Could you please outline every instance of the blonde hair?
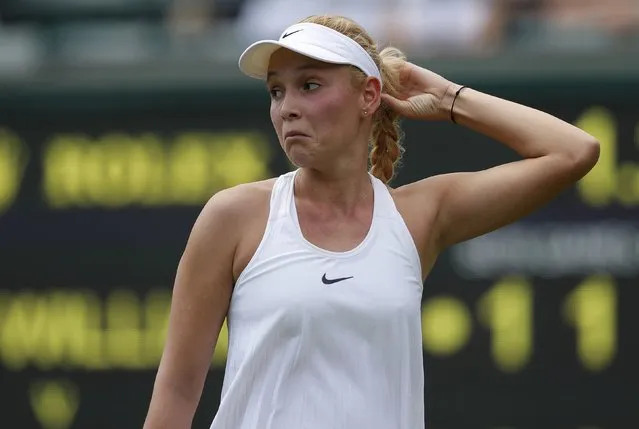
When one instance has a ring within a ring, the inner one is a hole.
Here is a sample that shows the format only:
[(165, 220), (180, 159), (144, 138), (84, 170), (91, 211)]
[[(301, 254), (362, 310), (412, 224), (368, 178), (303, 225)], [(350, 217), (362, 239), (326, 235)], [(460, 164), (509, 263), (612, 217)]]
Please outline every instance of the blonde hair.
[[(364, 48), (371, 57), (379, 69), (382, 77), (383, 85), (383, 92), (397, 97), (400, 86), (400, 71), (406, 57), (399, 49), (392, 47), (386, 47), (380, 53), (375, 42), (362, 26), (347, 17), (328, 15), (315, 15), (300, 21), (322, 25), (337, 31), (351, 38)], [(389, 182), (393, 177), (404, 150), (401, 144), (402, 134), (398, 115), (389, 107), (382, 103), (374, 117), (373, 127), (370, 142), (370, 157), (371, 173), (385, 183)], [(363, 72), (353, 67), (356, 79), (361, 85), (366, 77)]]

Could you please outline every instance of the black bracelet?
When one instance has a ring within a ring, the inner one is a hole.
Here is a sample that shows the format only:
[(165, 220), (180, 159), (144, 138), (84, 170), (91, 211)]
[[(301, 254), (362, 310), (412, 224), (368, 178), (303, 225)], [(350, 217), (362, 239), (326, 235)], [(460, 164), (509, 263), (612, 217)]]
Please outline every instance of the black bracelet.
[(458, 124), (457, 123), (454, 116), (454, 106), (457, 99), (460, 93), (463, 89), (467, 88), (467, 86), (461, 86), (457, 91), (454, 98), (451, 106), (450, 115), (451, 121), (456, 124)]

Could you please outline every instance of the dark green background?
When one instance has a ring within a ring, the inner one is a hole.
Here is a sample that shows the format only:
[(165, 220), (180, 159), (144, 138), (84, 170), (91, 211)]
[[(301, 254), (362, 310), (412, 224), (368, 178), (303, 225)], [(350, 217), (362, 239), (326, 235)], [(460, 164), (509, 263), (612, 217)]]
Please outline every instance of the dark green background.
[[(170, 288), (183, 246), (200, 207), (130, 208), (112, 211), (92, 209), (49, 210), (41, 199), (39, 155), (44, 141), (54, 133), (80, 132), (95, 136), (114, 131), (133, 133), (154, 132), (168, 137), (185, 131), (255, 130), (269, 137), (275, 155), (269, 165), (273, 176), (289, 169), (270, 128), (267, 93), (257, 84), (231, 84), (132, 85), (56, 85), (45, 82), (20, 83), (0, 89), (0, 126), (18, 134), (31, 150), (31, 159), (16, 203), (0, 217), (0, 291), (89, 288), (101, 295), (119, 286), (135, 289), (141, 296), (152, 287)], [(508, 376), (494, 368), (489, 351), (489, 332), (474, 321), (473, 335), (468, 345), (453, 358), (439, 359), (426, 354), (427, 417), (433, 428), (597, 428), (606, 429), (634, 427), (639, 420), (639, 342), (635, 330), (639, 324), (637, 276), (632, 274), (615, 279), (619, 300), (618, 355), (610, 368), (599, 374), (584, 372), (575, 356), (574, 334), (561, 318), (561, 302), (591, 271), (560, 278), (527, 277), (535, 286), (535, 347), (532, 360), (523, 372)], [(40, 428), (32, 414), (26, 391), (34, 380), (69, 379), (81, 390), (81, 405), (72, 428), (141, 428), (155, 375), (153, 371), (84, 372), (56, 370), (44, 373), (31, 368), (13, 374), (0, 366), (0, 406), (4, 428)], [(464, 80), (474, 88), (537, 107), (571, 122), (590, 106), (604, 106), (613, 112), (619, 126), (620, 160), (639, 162), (639, 150), (634, 144), (634, 132), (639, 123), (639, 75), (548, 77), (530, 74), (524, 80), (489, 78), (485, 71), (482, 78)], [(450, 124), (405, 122), (407, 152), (394, 186), (442, 172), (476, 170), (514, 159), (514, 154), (492, 141)], [(545, 208), (521, 222), (523, 226), (553, 221), (568, 225), (616, 219), (639, 228), (639, 209), (613, 205), (600, 209), (588, 208), (572, 189)], [(474, 307), (479, 296), (500, 279), (463, 279), (445, 253), (425, 284), (424, 300), (446, 293)], [(223, 373), (211, 371), (194, 427), (207, 428), (215, 412)]]

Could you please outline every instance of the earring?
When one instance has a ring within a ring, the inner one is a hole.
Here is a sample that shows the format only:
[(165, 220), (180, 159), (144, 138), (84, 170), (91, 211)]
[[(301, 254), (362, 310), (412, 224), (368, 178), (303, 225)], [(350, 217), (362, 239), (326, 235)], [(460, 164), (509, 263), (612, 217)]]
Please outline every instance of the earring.
[(364, 112), (364, 116), (367, 116), (368, 114), (367, 110), (364, 110), (363, 114)]

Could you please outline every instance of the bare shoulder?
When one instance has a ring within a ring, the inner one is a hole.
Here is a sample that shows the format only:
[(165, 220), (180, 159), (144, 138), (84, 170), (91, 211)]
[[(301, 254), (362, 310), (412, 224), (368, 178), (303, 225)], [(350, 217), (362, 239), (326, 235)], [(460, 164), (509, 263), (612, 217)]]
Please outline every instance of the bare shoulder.
[(429, 272), (439, 253), (437, 229), (435, 227), (441, 203), (442, 197), (445, 192), (447, 180), (446, 175), (437, 175), (407, 184), (390, 190), (391, 195), (399, 212), (403, 219), (417, 247), (422, 263), (422, 270), (425, 275)]
[(229, 225), (243, 223), (261, 209), (268, 208), (268, 204), (274, 183), (276, 179), (269, 179), (267, 180), (237, 185), (220, 191), (213, 195), (205, 205), (200, 216), (205, 220), (210, 219), (218, 219), (226, 221), (230, 223)]
[(213, 245), (212, 241), (216, 241), (215, 246), (222, 246), (233, 252), (238, 245), (252, 218), (262, 210), (268, 210), (268, 203), (273, 185), (274, 179), (264, 181), (244, 184), (222, 190), (214, 194), (206, 203), (195, 221), (189, 238), (189, 242), (201, 243), (203, 245)]
[(429, 177), (390, 190), (392, 196), (401, 214), (409, 217), (418, 216), (423, 219), (424, 216), (429, 214), (436, 215), (441, 201), (450, 181), (447, 174)]
[(430, 214), (437, 215), (443, 201), (447, 194), (454, 190), (456, 183), (466, 177), (471, 177), (475, 173), (457, 172), (436, 175), (413, 182), (391, 190), (391, 193), (397, 205), (404, 208), (407, 212), (415, 212), (416, 215), (422, 216)]
[(275, 178), (262, 181), (242, 184), (221, 190), (211, 196), (202, 209), (193, 226), (189, 242), (194, 244), (186, 249), (192, 248), (204, 255), (222, 251), (229, 256), (236, 253), (246, 234), (252, 232), (250, 227), (256, 218), (260, 218), (260, 213), (268, 213), (269, 201)]
[(202, 223), (210, 222), (214, 224), (211, 229), (210, 237), (221, 237), (227, 246), (233, 246), (232, 270), (234, 282), (238, 279), (241, 273), (246, 267), (253, 256), (264, 234), (269, 214), (270, 199), (276, 178), (238, 185), (221, 191), (212, 196), (202, 212)]

